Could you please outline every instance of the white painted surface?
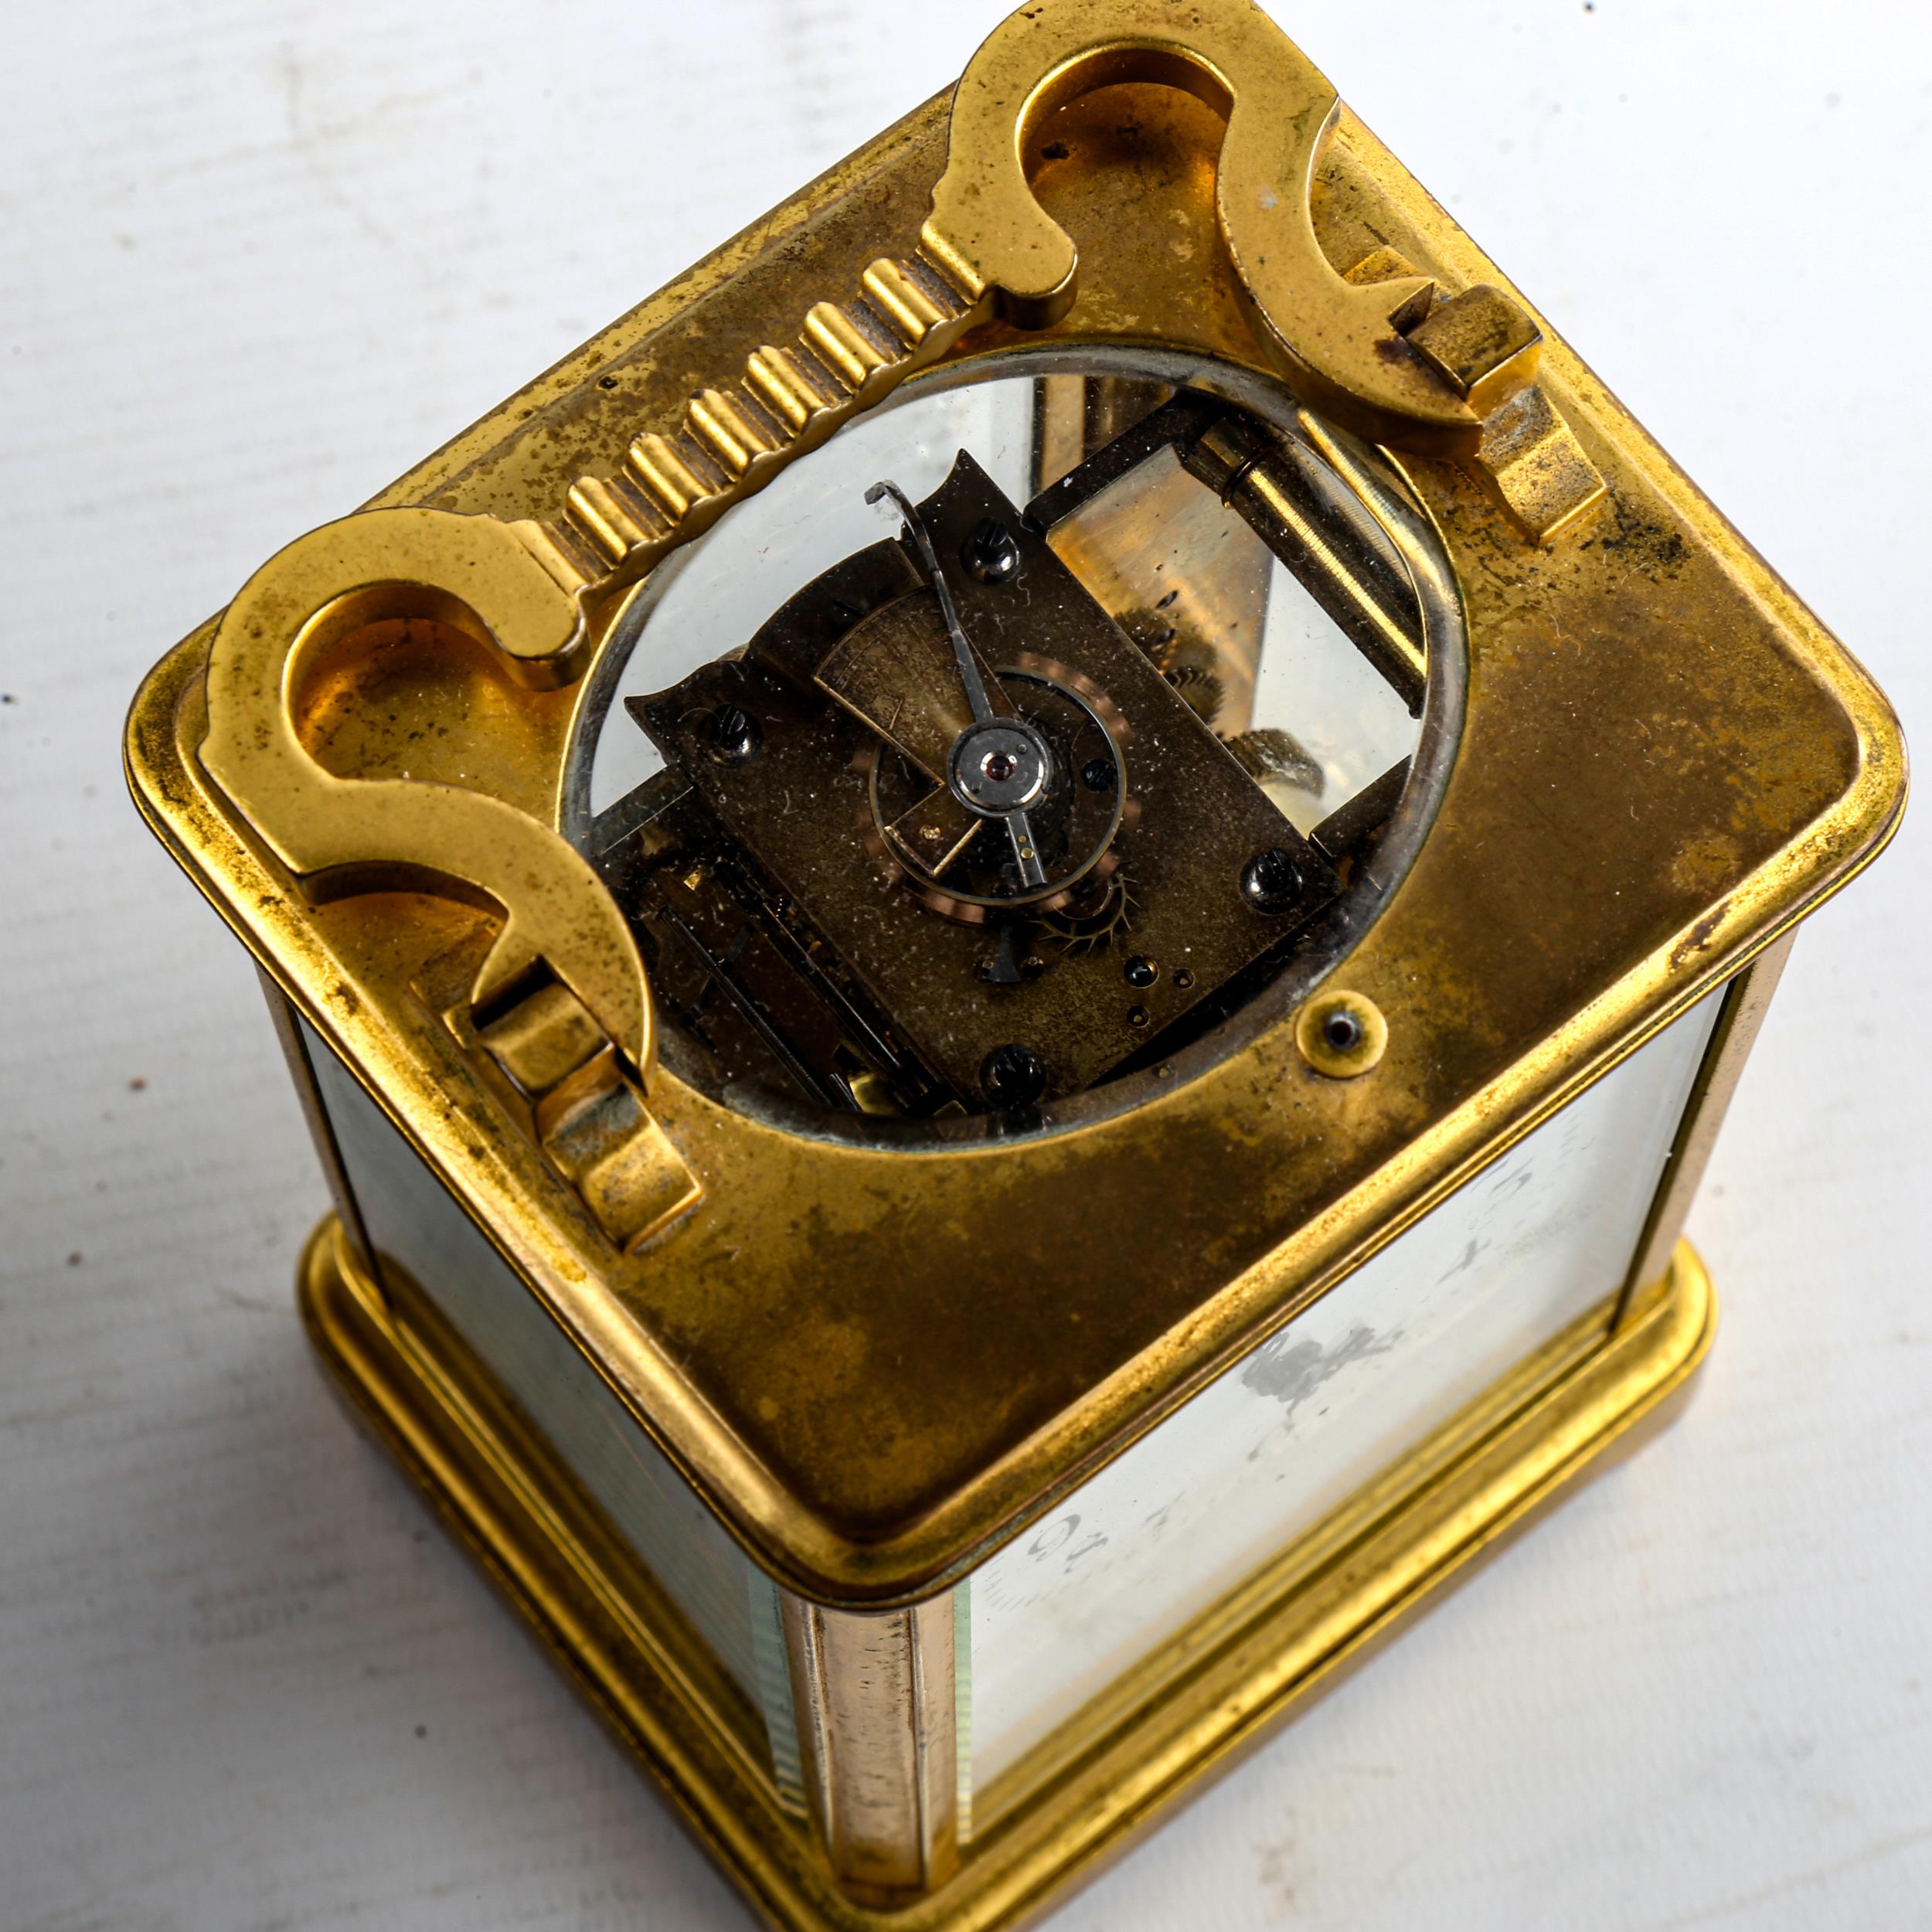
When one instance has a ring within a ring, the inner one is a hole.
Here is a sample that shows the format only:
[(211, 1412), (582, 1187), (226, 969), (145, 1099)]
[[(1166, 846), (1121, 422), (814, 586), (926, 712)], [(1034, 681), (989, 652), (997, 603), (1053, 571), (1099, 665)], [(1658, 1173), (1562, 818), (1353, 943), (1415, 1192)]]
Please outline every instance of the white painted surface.
[[(246, 963), (132, 818), (117, 771), (118, 720), (139, 673), (291, 535), (342, 510), (953, 72), (999, 9), (832, 0), (686, 7), (91, 0), (15, 10), (0, 73), (0, 692), (5, 1016), (0, 1022), (0, 1926), (61, 1932), (99, 1928), (735, 1928), (745, 1922), (722, 1884), (392, 1474), (344, 1423), (308, 1359), (287, 1291), (291, 1257), (322, 1196)], [(1579, 1498), (1063, 1913), (1065, 1932), (1298, 1927), (1914, 1927), (1932, 1917), (1932, 1328), (1927, 1289), (1928, 839), (1921, 819), (1800, 944), (1693, 1221), (1727, 1304), (1700, 1398), (1676, 1432)], [(1932, 421), (1920, 364), (1932, 43), (1920, 15), (1881, 0), (1696, 7), (1645, 0), (1458, 10), (1393, 0), (1282, 14), (1363, 114), (1553, 314), (1638, 413), (1881, 675), (1913, 727), (1932, 716), (1917, 581)], [(729, 85), (744, 151), (731, 154), (704, 110)], [(1828, 345), (1849, 338), (1855, 383), (1832, 388)]]

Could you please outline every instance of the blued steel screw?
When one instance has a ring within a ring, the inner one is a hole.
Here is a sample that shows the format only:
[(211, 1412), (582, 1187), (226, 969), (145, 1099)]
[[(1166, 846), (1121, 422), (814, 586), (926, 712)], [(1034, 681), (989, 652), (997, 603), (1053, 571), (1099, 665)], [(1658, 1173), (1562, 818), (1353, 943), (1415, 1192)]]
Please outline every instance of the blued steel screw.
[(1018, 572), (1021, 560), (1019, 549), (1011, 532), (1004, 525), (989, 517), (979, 519), (962, 550), (962, 560), (969, 573), (981, 583), (996, 585), (1008, 583)]
[(981, 1085), (988, 1100), (994, 1107), (1005, 1109), (1028, 1106), (1039, 1098), (1046, 1082), (1046, 1068), (1038, 1056), (1022, 1043), (1009, 1043), (997, 1047), (987, 1055), (981, 1070)]
[(757, 718), (741, 706), (728, 703), (714, 713), (708, 730), (712, 754), (722, 763), (743, 764), (755, 756), (762, 743), (762, 730)]
[(1290, 910), (1300, 898), (1304, 884), (1302, 869), (1293, 854), (1284, 848), (1269, 848), (1256, 855), (1244, 868), (1240, 878), (1240, 893), (1256, 911), (1271, 915)]

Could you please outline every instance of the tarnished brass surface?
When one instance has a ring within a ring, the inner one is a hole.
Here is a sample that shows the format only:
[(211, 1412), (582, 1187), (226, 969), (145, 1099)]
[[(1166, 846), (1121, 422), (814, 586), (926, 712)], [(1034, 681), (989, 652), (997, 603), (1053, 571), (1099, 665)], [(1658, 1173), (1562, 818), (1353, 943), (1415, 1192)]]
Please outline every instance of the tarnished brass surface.
[(311, 1237), (300, 1276), (304, 1310), (321, 1355), (369, 1424), (408, 1469), (767, 1923), (786, 1932), (1004, 1932), (1033, 1921), (1325, 1689), (1560, 1496), (1668, 1418), (1709, 1345), (1716, 1313), (1710, 1282), (1694, 1253), (1682, 1245), (1668, 1276), (1607, 1341), (1606, 1304), (1551, 1342), (1270, 1564), (1175, 1636), (975, 1801), (975, 1834), (952, 1875), (923, 1896), (880, 1907), (838, 1890), (813, 1837), (782, 1808), (745, 1729), (752, 1715), (535, 1436), (522, 1427), (445, 1328), (406, 1329), (357, 1268), (332, 1219)]
[[(947, 682), (952, 661), (932, 593), (921, 589), (886, 605), (854, 627), (817, 667), (815, 682), (863, 723), (868, 724), (936, 784), (944, 781), (947, 752), (972, 718), (956, 678)], [(1010, 716), (1012, 707), (981, 659), (979, 673), (994, 707)]]
[(1729, 986), (1669, 1152), (1666, 1166), (1625, 1280), (1614, 1321), (1624, 1321), (1672, 1265), (1693, 1199), (1744, 1067), (1795, 942), (1794, 930), (1765, 948)]
[(896, 1611), (855, 1612), (829, 1610), (786, 1593), (781, 1610), (805, 1781), (818, 1839), (835, 1877), (855, 1899), (877, 1904), (899, 1903), (945, 1883), (957, 1866), (959, 1850), (954, 1607), (949, 1595)]
[[(1346, 981), (1389, 1016), (1388, 1053), (1368, 1077), (1325, 1080), (1296, 1051), (1292, 1012), (1257, 1005), (1218, 1061), (1202, 1049), (1046, 1137), (995, 1141), (968, 1131), (936, 1152), (791, 1134), (717, 1105), (659, 1067), (649, 1080), (650, 1113), (703, 1197), (630, 1255), (613, 1245), (444, 1017), (505, 963), (498, 919), (460, 898), (394, 889), (309, 903), (297, 876), (369, 858), (342, 825), (252, 824), (227, 782), (251, 787), (255, 767), (204, 770), (212, 626), (179, 646), (145, 685), (128, 724), (128, 770), (141, 808), (205, 892), (558, 1315), (650, 1433), (760, 1561), (806, 1594), (849, 1604), (909, 1600), (968, 1569), (1545, 1115), (1811, 910), (1884, 843), (1905, 798), (1904, 751), (1891, 711), (1855, 665), (1541, 321), (1537, 384), (1604, 487), (1601, 501), (1542, 542), (1503, 515), (1481, 464), (1410, 455), (1406, 475), (1448, 546), (1468, 607), (1470, 680), (1463, 741), (1438, 819), (1410, 875), (1345, 964)], [(524, 523), (560, 515), (577, 478), (616, 473), (640, 437), (682, 437), (689, 407), (883, 260), (913, 262), (947, 157), (947, 101), (923, 107), (634, 311), (384, 493), (382, 501)], [(915, 352), (964, 364), (1027, 347), (1128, 342), (1205, 353), (1266, 377), (1284, 353), (1223, 241), (1216, 166), (1234, 131), (1192, 94), (1141, 81), (1037, 104), (1026, 158), (1039, 206), (1078, 252), (1077, 297), (1048, 328), (930, 323)], [(1331, 275), (1389, 248), (1448, 298), (1508, 283), (1372, 136), (1343, 111), (1326, 145), (1304, 146), (1314, 241)], [(518, 702), (488, 651), (427, 654), (451, 730), (436, 756), (554, 817), (571, 715), (554, 691)], [(543, 940), (543, 957), (640, 1066), (648, 1059), (648, 1009), (596, 902), (580, 893)], [(567, 532), (530, 543), (594, 652), (623, 578), (700, 519), (651, 536), (570, 600), (562, 586), (589, 555)], [(386, 783), (406, 754), (372, 716), (312, 769), (349, 785)], [(1097, 0), (1077, 12), (1083, 34), (1145, 9)], [(876, 372), (826, 406), (847, 415), (879, 391)], [(1162, 18), (1246, 19), (1245, 7), (1202, 3)], [(996, 1238), (1006, 1264), (992, 1277), (974, 1264)], [(750, 457), (731, 490), (769, 472)]]
[(1295, 1033), (1298, 1048), (1311, 1067), (1332, 1079), (1353, 1079), (1374, 1070), (1387, 1050), (1389, 1031), (1386, 1017), (1372, 1002), (1350, 990), (1328, 986), (1304, 1004), (1296, 1018)]

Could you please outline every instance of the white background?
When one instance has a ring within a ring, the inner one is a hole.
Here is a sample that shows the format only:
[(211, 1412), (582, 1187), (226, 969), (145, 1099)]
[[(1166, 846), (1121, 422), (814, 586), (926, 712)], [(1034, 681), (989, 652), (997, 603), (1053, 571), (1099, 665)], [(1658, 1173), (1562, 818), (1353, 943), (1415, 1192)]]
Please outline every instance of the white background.
[[(740, 1909), (634, 1773), (324, 1391), (291, 1306), (291, 1260), (323, 1197), (245, 961), (134, 819), (117, 774), (119, 720), (140, 673), (291, 536), (352, 505), (561, 352), (956, 73), (999, 9), (983, 0), (745, 0), (675, 6), (337, 0), (277, 5), (81, 2), (11, 12), (0, 89), (0, 1928), (735, 1929)], [(1801, 943), (1693, 1219), (1726, 1304), (1702, 1392), (1678, 1430), (1580, 1497), (1065, 1911), (1056, 1928), (1901, 1927), (1932, 1924), (1932, 1303), (1927, 1275), (1928, 819), (1923, 815)], [(1281, 5), (1289, 30), (1883, 681), (1913, 727), (1930, 719), (1925, 605), (1932, 35), (1900, 4)]]

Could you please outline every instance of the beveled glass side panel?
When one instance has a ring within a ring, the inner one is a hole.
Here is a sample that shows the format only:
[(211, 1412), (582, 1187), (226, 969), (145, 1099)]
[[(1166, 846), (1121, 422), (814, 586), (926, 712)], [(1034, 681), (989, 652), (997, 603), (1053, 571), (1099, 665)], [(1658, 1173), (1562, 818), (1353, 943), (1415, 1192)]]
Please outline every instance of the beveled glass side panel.
[(1323, 1519), (1536, 1349), (1616, 1292), (1631, 1260), (1723, 996), (1715, 993), (1516, 1146), (1079, 1490), (1053, 1516), (1008, 1546), (973, 1574), (971, 1594), (972, 1775), (981, 1790), (1112, 1682)]
[(319, 1037), (303, 1022), (301, 1037), (357, 1206), (381, 1262), (403, 1268), (550, 1444), (766, 1720), (780, 1788), (796, 1795), (797, 1750), (775, 1591), (653, 1445), (536, 1298)]

